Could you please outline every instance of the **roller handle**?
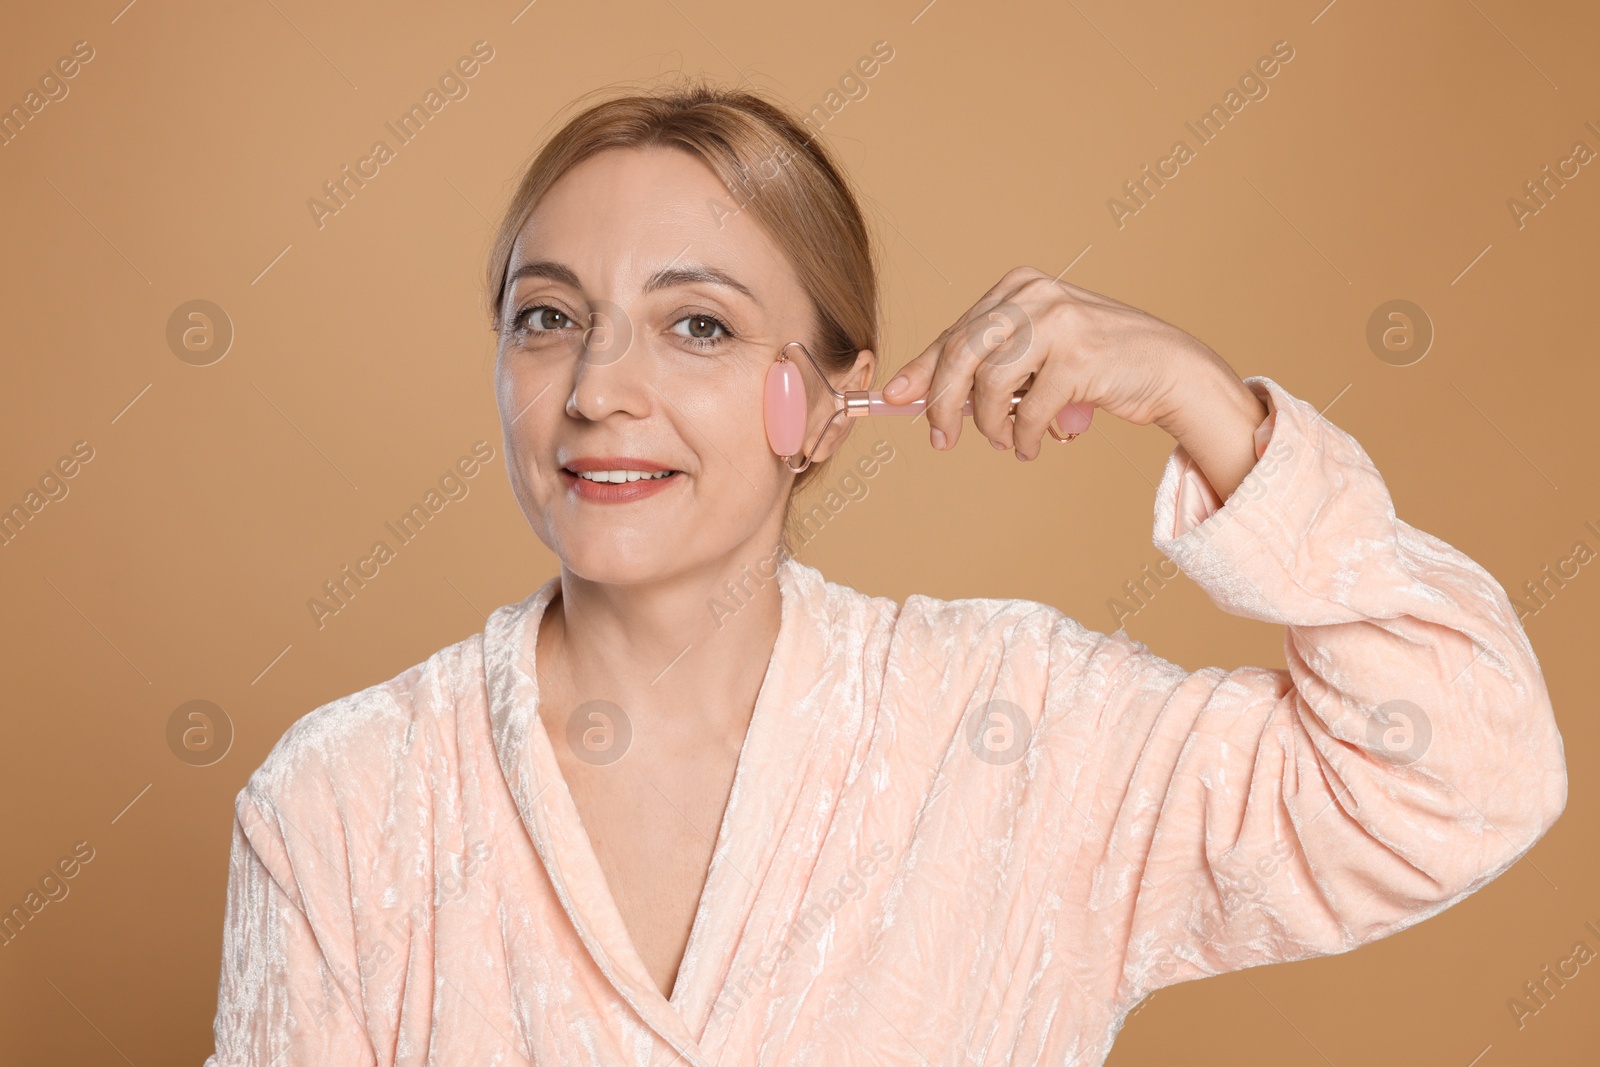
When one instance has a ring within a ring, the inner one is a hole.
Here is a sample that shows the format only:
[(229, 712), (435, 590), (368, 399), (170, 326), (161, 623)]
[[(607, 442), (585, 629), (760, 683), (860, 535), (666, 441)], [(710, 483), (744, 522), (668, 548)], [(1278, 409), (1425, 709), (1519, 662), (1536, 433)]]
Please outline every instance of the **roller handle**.
[[(789, 360), (780, 360), (769, 367), (765, 383), (763, 401), (764, 424), (770, 446), (777, 455), (786, 457), (800, 453), (803, 447), (807, 410), (807, 399), (802, 376), (797, 364)], [(927, 406), (926, 397), (903, 403), (894, 403), (885, 399), (881, 390), (867, 391), (865, 404), (858, 407), (860, 394), (851, 394), (855, 399), (834, 414), (910, 416), (921, 414)], [(1052, 419), (1055, 429), (1066, 436), (1057, 440), (1069, 440), (1087, 430), (1092, 420), (1093, 404), (1076, 402), (1065, 405)], [(960, 411), (963, 416), (973, 416), (973, 400), (970, 394)], [(1026, 395), (1026, 389), (1015, 392), (1010, 402), (1012, 411)]]
[[(1085, 403), (1069, 403), (1056, 414), (1054, 421), (1063, 434), (1079, 434), (1088, 429), (1093, 416), (1093, 405)], [(923, 398), (903, 403), (895, 403), (885, 399), (881, 390), (868, 391), (868, 415), (916, 415), (923, 412), (927, 404), (927, 399)], [(961, 415), (969, 417), (973, 415), (973, 398), (969, 395), (961, 409)], [(1026, 396), (1026, 391), (1019, 391), (1012, 396), (1011, 405), (1013, 413), (1018, 403)]]

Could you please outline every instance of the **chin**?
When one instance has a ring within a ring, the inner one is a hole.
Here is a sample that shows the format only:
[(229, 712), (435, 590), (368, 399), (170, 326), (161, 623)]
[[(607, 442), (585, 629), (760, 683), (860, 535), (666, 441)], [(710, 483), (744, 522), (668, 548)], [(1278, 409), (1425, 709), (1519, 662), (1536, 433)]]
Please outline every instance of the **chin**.
[(626, 531), (626, 537), (590, 536), (569, 537), (556, 552), (564, 568), (576, 576), (592, 582), (621, 585), (646, 583), (666, 576), (682, 568), (685, 562), (683, 555), (670, 547), (679, 543), (676, 539)]

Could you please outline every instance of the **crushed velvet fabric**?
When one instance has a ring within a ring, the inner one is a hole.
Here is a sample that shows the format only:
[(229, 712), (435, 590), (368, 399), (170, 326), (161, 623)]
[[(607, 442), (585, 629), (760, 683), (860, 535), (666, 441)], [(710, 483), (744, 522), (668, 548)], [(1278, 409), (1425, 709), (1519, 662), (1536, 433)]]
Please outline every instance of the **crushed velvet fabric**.
[(1463, 899), (1522, 857), (1562, 812), (1568, 791), (1563, 746), (1536, 658), (1501, 587), (1471, 558), (1396, 518), (1385, 483), (1358, 442), (1268, 378), (1246, 379), (1268, 406), (1253, 471), (1224, 505), (1179, 446), (1170, 456), (1156, 494), (1153, 542), (1225, 612), (1285, 626), (1286, 668), (1182, 669), (1120, 631), (1107, 636), (1033, 600), (868, 597), (791, 558), (778, 565), (782, 624), (745, 741), (685, 957), (670, 998), (662, 997), (631, 944), (536, 711), (535, 636), (559, 578), (491, 615), (485, 629), (387, 681), (319, 708), (293, 724), (237, 798), (212, 1065), (477, 1064), (843, 1067), (858, 1064), (1102, 1064), (1127, 1013), (1153, 989), (1222, 972), (1348, 950), (1399, 931)]

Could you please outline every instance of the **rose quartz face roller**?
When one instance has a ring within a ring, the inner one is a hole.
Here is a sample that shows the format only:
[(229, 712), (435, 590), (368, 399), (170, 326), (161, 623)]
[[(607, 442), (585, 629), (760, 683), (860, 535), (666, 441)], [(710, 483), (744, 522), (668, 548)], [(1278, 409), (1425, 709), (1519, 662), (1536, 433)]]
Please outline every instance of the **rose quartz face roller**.
[[(767, 370), (764, 391), (764, 423), (769, 444), (793, 473), (800, 473), (810, 465), (815, 445), (802, 453), (807, 415), (807, 394), (800, 366), (787, 357), (789, 348), (798, 348), (810, 362), (818, 377), (842, 406), (837, 407), (817, 437), (819, 444), (833, 421), (842, 414), (850, 418), (868, 415), (918, 415), (926, 408), (926, 397), (898, 405), (887, 401), (880, 390), (853, 390), (842, 392), (835, 390), (802, 342), (789, 342), (780, 352), (778, 359)], [(1094, 406), (1087, 403), (1069, 403), (1058, 412), (1046, 427), (1052, 438), (1063, 443), (1070, 442), (1090, 426)], [(960, 411), (965, 417), (973, 414), (973, 402), (970, 395)], [(1027, 393), (1026, 389), (1015, 392), (1011, 400), (1011, 411)], [(803, 454), (803, 462), (797, 467), (790, 460), (797, 454)]]

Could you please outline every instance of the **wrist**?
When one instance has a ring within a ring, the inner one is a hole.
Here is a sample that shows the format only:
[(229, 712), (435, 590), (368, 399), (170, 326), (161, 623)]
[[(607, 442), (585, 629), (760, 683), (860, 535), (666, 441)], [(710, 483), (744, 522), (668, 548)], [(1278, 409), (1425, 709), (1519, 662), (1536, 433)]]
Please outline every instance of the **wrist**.
[(1227, 363), (1207, 349), (1180, 369), (1182, 388), (1176, 392), (1177, 403), (1158, 424), (1180, 444), (1221, 498), (1226, 501), (1256, 462), (1254, 432), (1270, 413), (1263, 402)]
[(1203, 346), (1185, 351), (1173, 373), (1173, 386), (1168, 390), (1169, 402), (1162, 414), (1152, 421), (1180, 443), (1226, 425), (1237, 426), (1247, 422), (1246, 433), (1250, 433), (1268, 416), (1268, 410), (1260, 399), (1233, 369), (1213, 351)]

